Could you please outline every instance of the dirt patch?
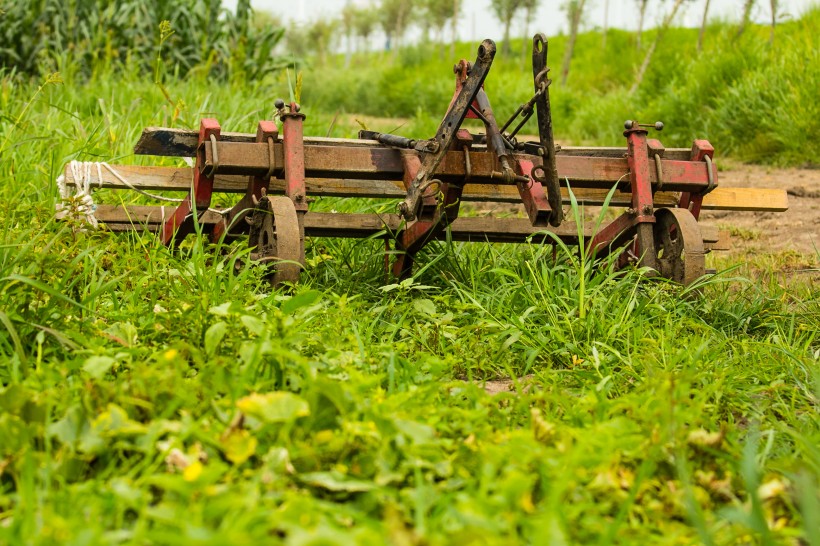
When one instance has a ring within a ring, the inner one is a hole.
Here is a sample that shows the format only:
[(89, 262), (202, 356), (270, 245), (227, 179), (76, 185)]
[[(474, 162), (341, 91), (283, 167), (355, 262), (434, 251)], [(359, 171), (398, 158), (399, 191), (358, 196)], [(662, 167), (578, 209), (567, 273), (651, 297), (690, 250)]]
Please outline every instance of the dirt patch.
[(751, 165), (724, 162), (719, 165), (719, 185), (725, 187), (779, 188), (786, 190), (789, 196), (789, 210), (781, 213), (763, 212), (704, 211), (701, 218), (706, 225), (715, 225), (732, 233), (732, 252), (757, 253), (792, 250), (815, 257), (820, 249), (820, 169), (780, 169)]
[[(510, 379), (502, 379), (498, 380), (489, 380), (484, 382), (483, 386), (486, 392), (491, 395), (495, 395), (501, 393), (512, 392), (516, 392), (515, 380)], [(526, 393), (531, 389), (533, 376), (532, 374), (528, 374), (528, 375), (520, 377), (517, 381), (521, 387), (522, 391)]]

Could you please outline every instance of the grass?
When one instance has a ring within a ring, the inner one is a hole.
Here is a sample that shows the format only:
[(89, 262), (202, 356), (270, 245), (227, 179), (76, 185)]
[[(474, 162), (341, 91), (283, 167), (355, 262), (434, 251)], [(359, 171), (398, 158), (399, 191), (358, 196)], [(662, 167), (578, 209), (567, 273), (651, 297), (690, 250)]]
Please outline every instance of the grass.
[[(575, 252), (528, 245), (441, 244), (429, 247), (419, 263), (427, 266), (410, 282), (383, 284), (381, 241), (320, 239), (307, 242), (310, 268), (293, 290), (270, 291), (255, 268), (233, 272), (240, 245), (221, 252), (195, 237), (172, 254), (148, 235), (79, 231), (54, 221), (55, 178), (68, 159), (174, 163), (173, 159), (129, 157), (130, 148), (145, 125), (194, 126), (203, 114), (215, 114), (227, 130), (252, 131), (257, 118), (268, 117), (276, 91), (286, 96), (286, 85), (218, 86), (196, 80), (167, 82), (171, 97), (190, 106), (177, 114), (154, 85), (119, 73), (43, 88), (6, 78), (0, 81), (0, 143), (0, 195), (5, 205), (0, 231), (0, 544), (366, 544), (653, 543), (678, 544), (820, 544), (818, 536), (820, 297), (815, 277), (782, 278), (774, 274), (787, 258), (770, 255), (717, 276), (693, 291), (645, 278), (640, 269), (618, 274), (607, 263), (595, 268)], [(308, 134), (325, 134), (334, 114), (305, 107)], [(512, 377), (513, 391), (490, 396), (481, 382)], [(325, 199), (316, 207), (360, 210), (373, 204)], [(353, 134), (357, 124), (343, 119), (334, 135)], [(112, 191), (97, 191), (95, 201), (117, 202)], [(409, 125), (408, 132), (424, 129), (421, 115)]]
[[(735, 24), (719, 23), (709, 27), (703, 51), (696, 50), (698, 29), (671, 28), (665, 36), (637, 93), (628, 93), (645, 52), (636, 50), (634, 32), (609, 30), (606, 50), (602, 50), (599, 30), (579, 35), (567, 84), (560, 83), (560, 69), (567, 36), (549, 37), (549, 49), (552, 83), (550, 90), (556, 139), (573, 144), (610, 145), (620, 139), (625, 119), (638, 119), (649, 124), (662, 119), (667, 126), (659, 136), (666, 146), (690, 147), (693, 138), (711, 139), (722, 157), (729, 155), (748, 162), (781, 165), (816, 164), (820, 153), (820, 127), (816, 89), (820, 88), (820, 52), (815, 43), (815, 30), (820, 24), (820, 10), (815, 7), (795, 20), (779, 25), (774, 45), (768, 43), (768, 27), (751, 27), (738, 41)], [(342, 111), (428, 120), (418, 138), (432, 134), (454, 89), (450, 75), (454, 59), (440, 55), (437, 45), (422, 45), (393, 53), (373, 54), (353, 58), (350, 68), (341, 60), (305, 74), (304, 104), (332, 105)], [(498, 119), (503, 121), (532, 96), (530, 42), (513, 41), (514, 57), (497, 56), (485, 85)], [(475, 59), (477, 44), (460, 43), (456, 52), (458, 58)], [(525, 134), (538, 134), (534, 119), (524, 128)], [(644, 44), (654, 39), (654, 30), (644, 35)]]

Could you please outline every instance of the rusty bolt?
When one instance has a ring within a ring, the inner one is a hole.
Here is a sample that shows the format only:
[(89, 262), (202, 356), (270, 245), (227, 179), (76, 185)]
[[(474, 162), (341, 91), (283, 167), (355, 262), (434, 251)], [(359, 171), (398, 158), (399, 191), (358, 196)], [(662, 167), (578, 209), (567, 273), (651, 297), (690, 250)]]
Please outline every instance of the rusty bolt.
[(635, 215), (637, 213), (636, 209), (630, 207), (626, 210), (627, 214), (631, 215)]
[(650, 205), (644, 205), (642, 209), (642, 213), (647, 216), (652, 214), (652, 206)]
[(284, 100), (280, 98), (279, 98), (274, 101), (274, 107), (278, 110), (282, 110), (280, 109), (284, 108), (285, 104)]

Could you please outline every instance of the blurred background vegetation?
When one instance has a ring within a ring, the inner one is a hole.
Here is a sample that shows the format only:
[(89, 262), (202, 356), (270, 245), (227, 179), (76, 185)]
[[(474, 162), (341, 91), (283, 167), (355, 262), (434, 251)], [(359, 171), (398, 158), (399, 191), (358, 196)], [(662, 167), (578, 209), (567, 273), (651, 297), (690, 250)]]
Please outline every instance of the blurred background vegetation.
[[(161, 83), (185, 79), (206, 86), (220, 85), (256, 87), (277, 95), (287, 94), (286, 66), (303, 73), (302, 101), (308, 113), (361, 115), (398, 118), (414, 136), (428, 136), (435, 128), (453, 92), (451, 66), (458, 58), (474, 58), (476, 44), (455, 42), (455, 21), (466, 12), (462, 0), (374, 0), (366, 6), (349, 4), (332, 17), (318, 12), (311, 23), (284, 25), (277, 15), (251, 10), (250, 0), (239, 0), (234, 10), (225, 9), (220, 0), (0, 0), (0, 72), (4, 82), (35, 85), (55, 71), (69, 84), (93, 85), (115, 76), (125, 84), (159, 83), (169, 102), (175, 103)], [(566, 0), (561, 16), (566, 18), (567, 33), (550, 38), (549, 53), (553, 79), (551, 91), (557, 139), (570, 144), (619, 145), (622, 120), (630, 118), (667, 123), (662, 141), (668, 146), (688, 146), (693, 138), (709, 138), (721, 154), (752, 162), (779, 165), (816, 166), (820, 155), (820, 107), (816, 98), (820, 83), (820, 53), (815, 30), (820, 27), (820, 9), (814, 7), (798, 18), (784, 18), (776, 0), (762, 5), (772, 14), (769, 26), (751, 24), (750, 14), (756, 0), (743, 0), (741, 21), (710, 20), (708, 1), (703, 4), (702, 28), (676, 28), (675, 19), (685, 0), (668, 0), (658, 27), (643, 29), (647, 0), (627, 3), (640, 17), (637, 32), (599, 26), (584, 32), (588, 0)], [(509, 115), (530, 94), (529, 40), (514, 33), (538, 31), (531, 17), (541, 0), (491, 0), (492, 14), (504, 29), (494, 67), (486, 85), (499, 117)], [(170, 28), (160, 31), (162, 21), (170, 21)]]

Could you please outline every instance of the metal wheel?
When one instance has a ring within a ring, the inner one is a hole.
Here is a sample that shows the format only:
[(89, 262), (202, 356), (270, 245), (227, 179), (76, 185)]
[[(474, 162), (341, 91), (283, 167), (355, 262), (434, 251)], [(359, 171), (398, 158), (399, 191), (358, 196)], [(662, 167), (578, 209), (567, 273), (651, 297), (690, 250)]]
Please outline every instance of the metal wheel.
[(303, 256), (298, 217), (293, 202), (287, 196), (263, 196), (259, 201), (250, 220), (249, 244), (254, 250), (250, 255), (251, 259), (259, 263), (268, 265), (271, 269), (269, 280), (275, 286), (285, 282), (297, 282), (302, 266), (301, 262)]
[(705, 274), (705, 255), (702, 238), (697, 221), (688, 210), (679, 208), (662, 208), (655, 212), (656, 222), (653, 227), (653, 232), (657, 265), (660, 276), (667, 278), (686, 286), (692, 283)]

